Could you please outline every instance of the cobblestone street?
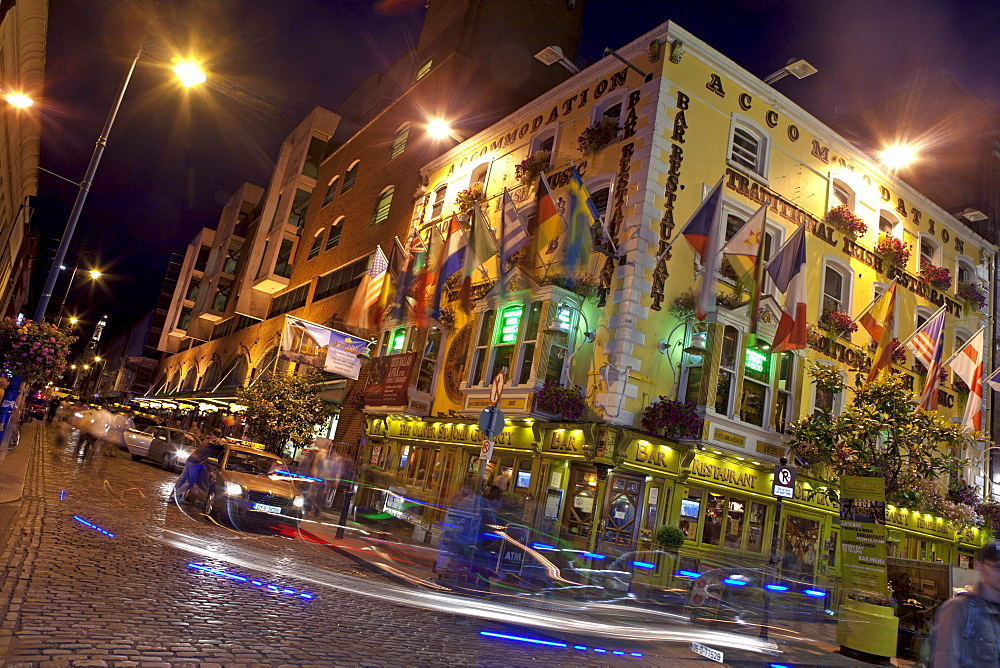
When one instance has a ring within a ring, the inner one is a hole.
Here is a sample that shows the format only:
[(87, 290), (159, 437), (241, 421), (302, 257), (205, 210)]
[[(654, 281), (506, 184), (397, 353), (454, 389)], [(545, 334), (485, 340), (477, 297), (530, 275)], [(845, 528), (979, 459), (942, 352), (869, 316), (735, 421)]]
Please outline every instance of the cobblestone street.
[[(11, 522), (0, 541), (0, 657), (6, 666), (111, 665), (397, 665), (680, 665), (697, 660), (682, 645), (660, 657), (643, 647), (644, 658), (605, 656), (481, 637), (481, 629), (546, 637), (503, 623), (406, 606), (349, 591), (359, 586), (389, 582), (326, 546), (283, 537), (240, 533), (208, 521), (188, 505), (178, 508), (165, 502), (176, 477), (146, 462), (134, 462), (118, 450), (112, 458), (96, 452), (88, 462), (53, 448), (54, 429), (36, 423), (25, 427), (23, 448), (33, 447), (21, 501), (2, 505)], [(263, 586), (199, 571), (187, 564), (196, 563), (257, 579)], [(265, 588), (267, 583), (295, 591), (296, 595)], [(298, 597), (306, 590), (315, 598)]]

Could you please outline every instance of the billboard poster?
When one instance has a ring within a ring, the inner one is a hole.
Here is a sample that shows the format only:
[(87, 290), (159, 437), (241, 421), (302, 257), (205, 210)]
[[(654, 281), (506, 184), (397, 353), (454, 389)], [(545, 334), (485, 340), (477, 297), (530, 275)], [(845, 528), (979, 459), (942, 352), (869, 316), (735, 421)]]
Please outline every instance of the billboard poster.
[(417, 353), (404, 353), (395, 355), (373, 358), (370, 364), (370, 372), (364, 392), (364, 399), (367, 406), (399, 406), (406, 405), (408, 401), (408, 390)]
[(361, 361), (357, 356), (367, 348), (368, 341), (345, 333), (297, 318), (286, 316), (281, 342), (280, 359), (308, 366), (356, 380), (359, 376)]
[(886, 562), (886, 531), (884, 479), (875, 477), (842, 476), (841, 480), (840, 519), (843, 536), (841, 542), (841, 563), (844, 589), (850, 593), (879, 598), (887, 597), (888, 585)]

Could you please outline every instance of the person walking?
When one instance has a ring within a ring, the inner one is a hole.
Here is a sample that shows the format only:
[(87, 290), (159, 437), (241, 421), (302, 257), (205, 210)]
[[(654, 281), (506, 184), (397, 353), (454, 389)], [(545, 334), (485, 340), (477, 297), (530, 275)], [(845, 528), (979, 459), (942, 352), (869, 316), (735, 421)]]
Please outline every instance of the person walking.
[(981, 547), (976, 555), (974, 566), (980, 577), (974, 591), (961, 593), (944, 602), (938, 609), (929, 640), (931, 650), (929, 668), (977, 668), (1000, 665), (1000, 541), (993, 540)]
[(208, 460), (213, 457), (218, 457), (223, 450), (224, 445), (219, 438), (219, 431), (215, 430), (212, 435), (204, 440), (202, 445), (195, 449), (189, 456), (186, 461), (181, 475), (175, 484), (173, 491), (167, 503), (176, 503), (187, 491), (196, 486)]
[(52, 423), (53, 420), (62, 403), (60, 398), (53, 396), (49, 401), (46, 419), (47, 423)]

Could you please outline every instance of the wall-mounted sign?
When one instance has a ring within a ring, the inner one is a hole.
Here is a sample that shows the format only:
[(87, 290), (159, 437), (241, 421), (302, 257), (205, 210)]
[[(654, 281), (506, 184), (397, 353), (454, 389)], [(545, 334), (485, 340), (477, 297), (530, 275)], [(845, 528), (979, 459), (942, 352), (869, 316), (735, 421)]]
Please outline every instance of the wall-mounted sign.
[(408, 390), (412, 373), (416, 358), (416, 353), (405, 353), (375, 358), (370, 361), (371, 367), (369, 378), (364, 390), (365, 403), (370, 406), (406, 406), (408, 401)]
[(320, 325), (286, 315), (281, 341), (280, 359), (309, 366), (357, 380), (360, 372), (361, 360), (357, 357), (369, 346), (367, 341)]

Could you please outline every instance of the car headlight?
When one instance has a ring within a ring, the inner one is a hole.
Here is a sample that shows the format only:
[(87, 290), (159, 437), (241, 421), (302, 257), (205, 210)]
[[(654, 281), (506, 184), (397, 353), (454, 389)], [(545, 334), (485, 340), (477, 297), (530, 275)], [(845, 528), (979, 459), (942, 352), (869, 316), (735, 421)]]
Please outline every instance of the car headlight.
[(227, 495), (232, 496), (238, 496), (242, 495), (243, 491), (242, 486), (236, 483), (232, 482), (227, 482), (225, 486), (225, 491)]
[(298, 496), (293, 499), (293, 506), (299, 508), (303, 507), (305, 503), (305, 500), (303, 496)]
[(178, 450), (175, 454), (177, 460), (182, 461), (187, 460), (190, 455), (190, 452), (185, 450)]

